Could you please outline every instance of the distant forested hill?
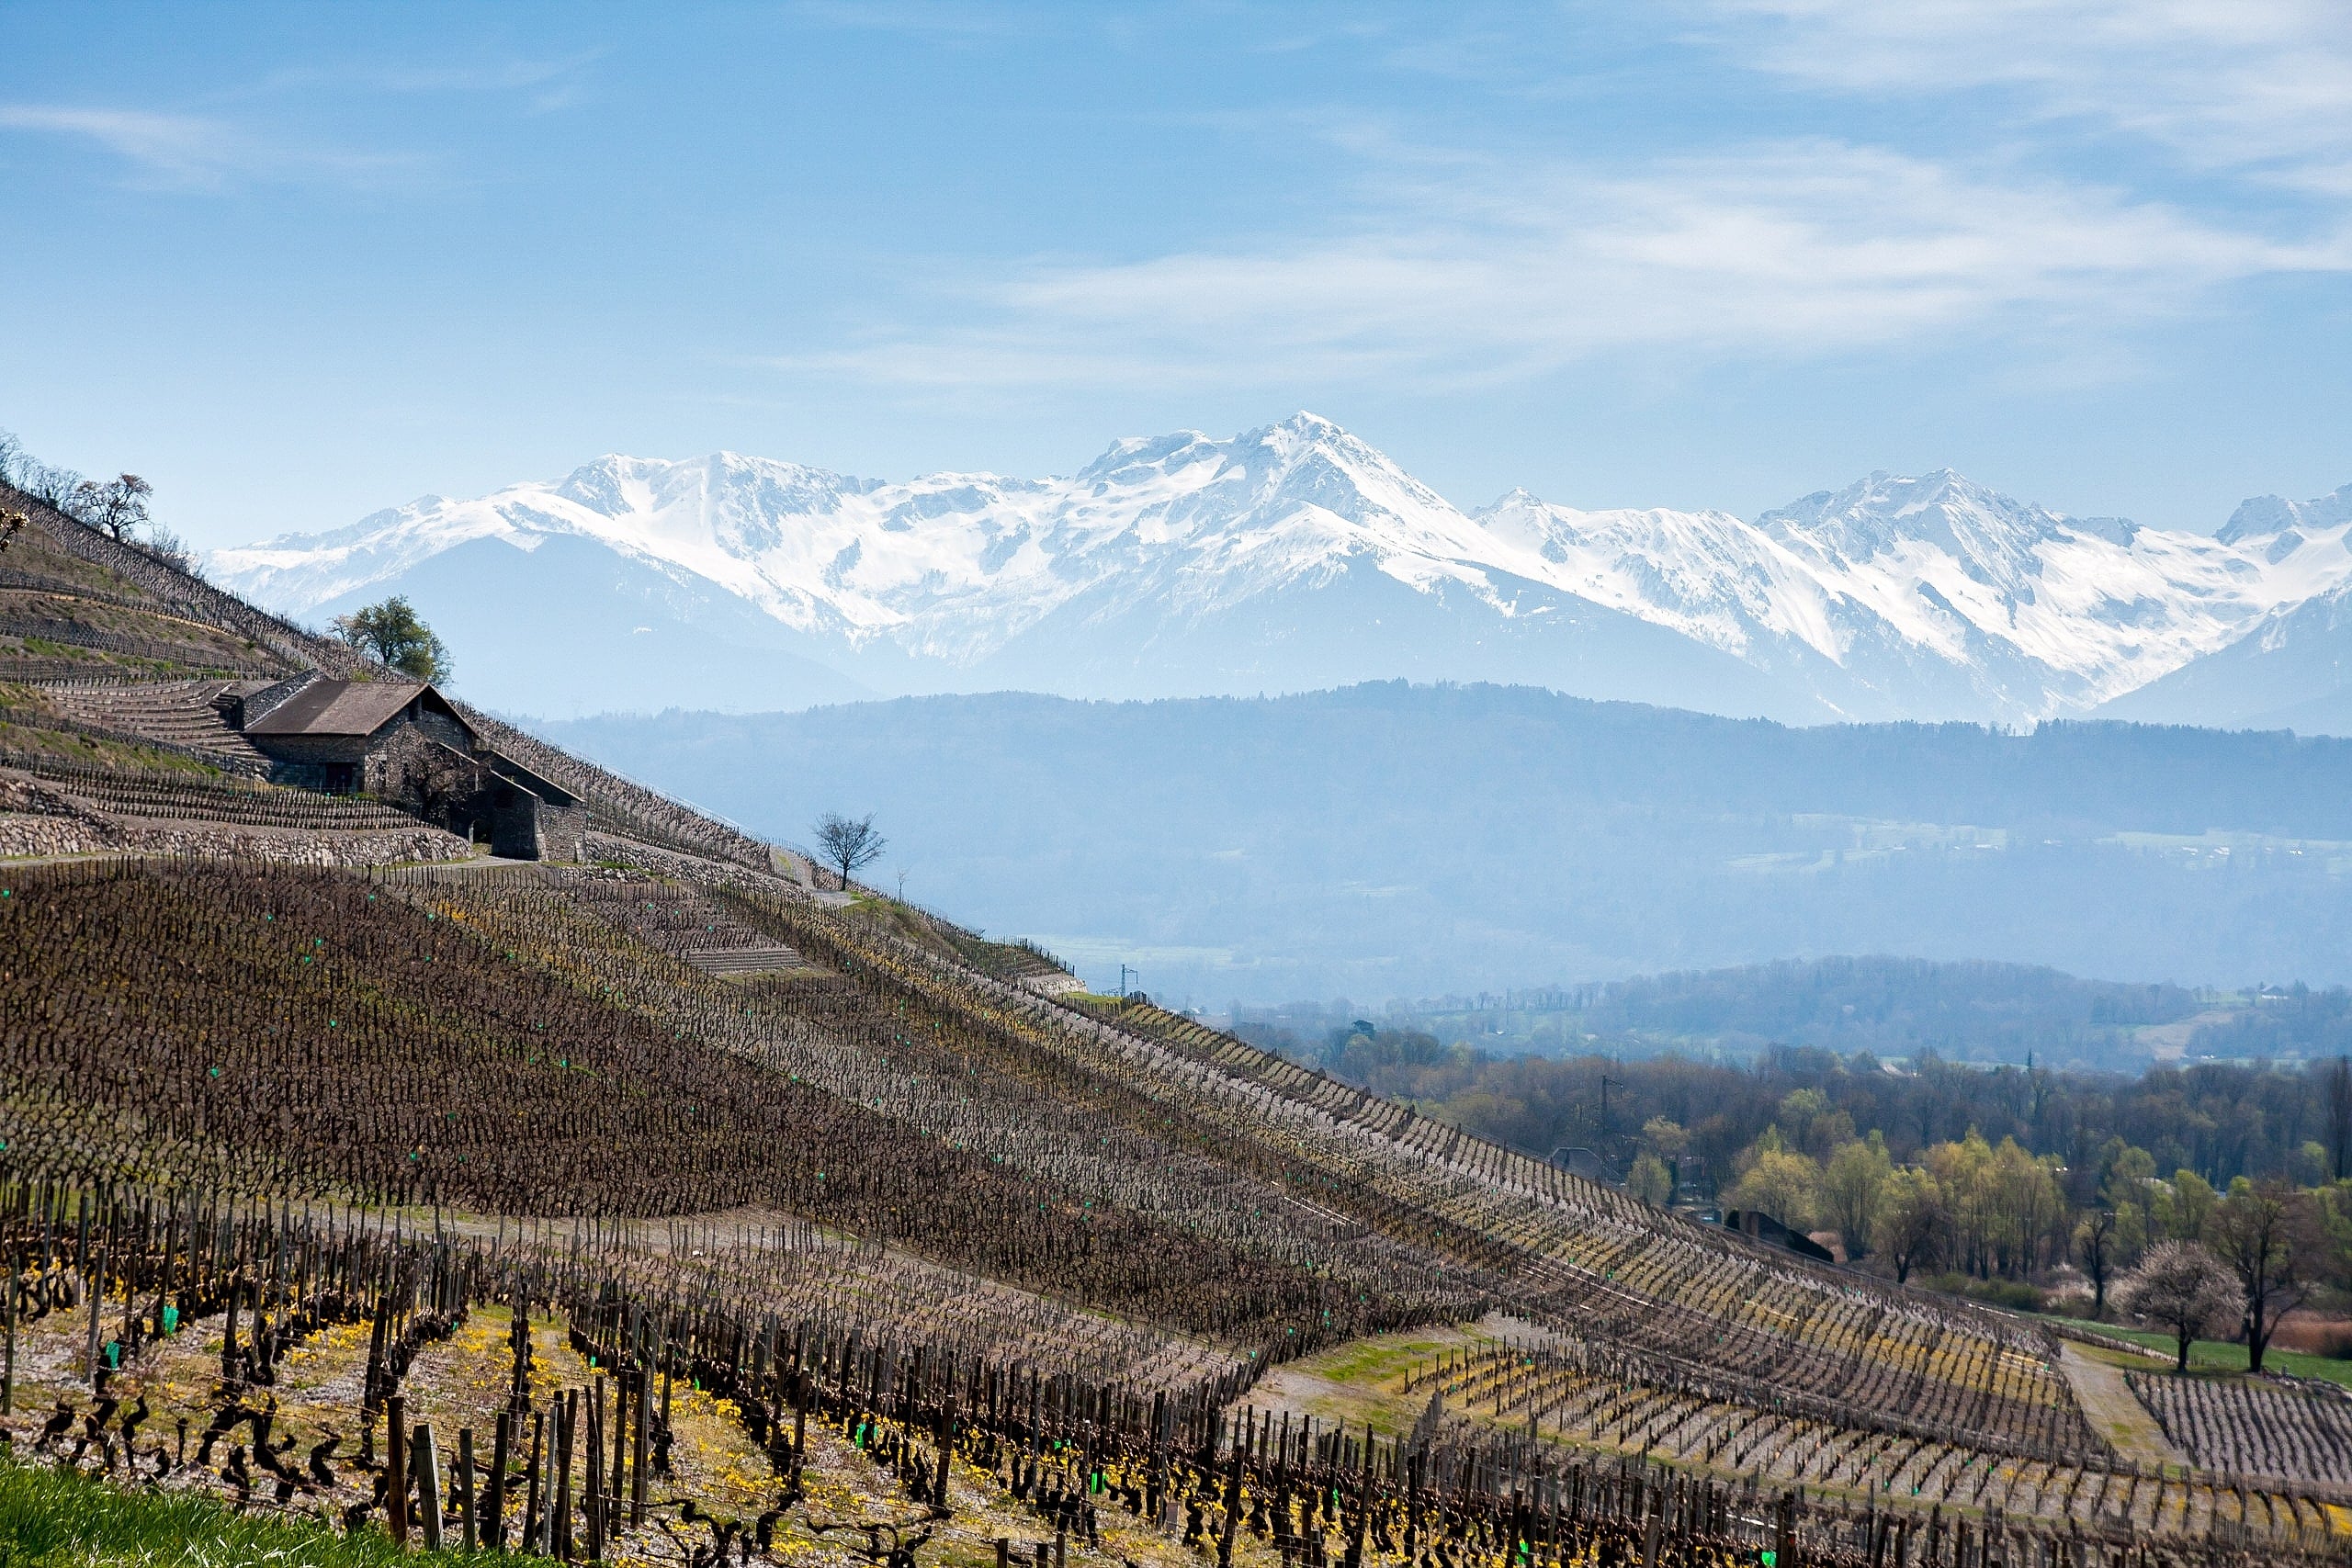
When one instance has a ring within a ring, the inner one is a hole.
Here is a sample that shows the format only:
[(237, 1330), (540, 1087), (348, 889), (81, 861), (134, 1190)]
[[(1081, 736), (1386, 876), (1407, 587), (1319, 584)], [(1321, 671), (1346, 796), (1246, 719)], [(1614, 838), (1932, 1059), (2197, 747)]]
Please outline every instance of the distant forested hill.
[(684, 713), (582, 720), (553, 728), (570, 745), (758, 829), (801, 839), (822, 810), (873, 811), (893, 847), (875, 879), (991, 931), (1039, 937), (1105, 985), (1129, 962), (1157, 995), (1201, 1003), (1434, 995), (1856, 953), (2029, 964), (2105, 979), (2187, 986), (2352, 982), (2352, 741), (2109, 724), (2055, 724), (2021, 736), (1967, 725), (1790, 728), (1514, 688), (1385, 683), (1283, 698), (1087, 703), (1021, 694), (923, 698), (751, 716)]
[[(2182, 1023), (2179, 1044), (2224, 1042), (2231, 1055), (2254, 1055), (2251, 1033), (2222, 1030), (2222, 1020), (2277, 1013), (2281, 1025), (2264, 1035), (2270, 1055), (2306, 1054), (2301, 1047), (2334, 1037), (2311, 1005), (2317, 998), (2216, 996), (2175, 986), (2083, 979), (2047, 967), (1978, 961), (1951, 963), (1889, 956), (1838, 956), (1651, 976), (1573, 987), (1437, 998), (1390, 1006), (1381, 1016), (1385, 1026), (1426, 1031), (1443, 1043), (1471, 1043), (1495, 1053), (1532, 1051), (1549, 1055), (1668, 1047), (1745, 1055), (1778, 1043), (1902, 1058), (1930, 1053), (1959, 1060), (2120, 1062), (2148, 1053), (2144, 1027)], [(1261, 1018), (1314, 1032), (1347, 1025), (1348, 1020), (1295, 1006)]]

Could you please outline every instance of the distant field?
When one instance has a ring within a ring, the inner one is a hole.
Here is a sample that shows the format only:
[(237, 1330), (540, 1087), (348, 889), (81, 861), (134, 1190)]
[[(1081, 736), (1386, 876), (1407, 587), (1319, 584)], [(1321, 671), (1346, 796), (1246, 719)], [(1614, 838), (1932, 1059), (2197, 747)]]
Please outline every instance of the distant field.
[[(2266, 1369), (2300, 1377), (2328, 1381), (2352, 1387), (2352, 1362), (2273, 1348), (2265, 1353)], [(2242, 1344), (2201, 1339), (2192, 1342), (2189, 1358), (2191, 1373), (2246, 1373), (2248, 1363), (2248, 1348)], [(2171, 1359), (2176, 1353), (2176, 1342), (2167, 1335), (2076, 1319), (2057, 1319), (2075, 1326), (2144, 1345)]]

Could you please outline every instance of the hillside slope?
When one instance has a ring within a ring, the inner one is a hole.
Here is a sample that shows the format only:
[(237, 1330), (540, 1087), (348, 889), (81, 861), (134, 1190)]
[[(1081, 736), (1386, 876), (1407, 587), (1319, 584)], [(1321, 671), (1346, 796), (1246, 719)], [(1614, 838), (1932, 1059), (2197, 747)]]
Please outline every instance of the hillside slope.
[[(115, 539), (2, 484), (0, 510), (28, 519), (0, 554), (0, 855), (146, 848), (188, 852), (216, 852), (282, 862), (353, 864), (463, 858), (468, 846), (398, 803), (331, 799), (267, 783), (273, 769), (220, 709), (230, 692), (311, 675), (364, 682), (402, 680), (347, 645), (264, 612), (135, 542)], [(571, 791), (596, 824), (648, 841), (767, 866), (771, 850), (732, 829), (458, 702), (453, 705), (492, 751)]]
[[(1668, 1539), (1684, 1556), (1776, 1548), (1856, 1568), (1885, 1542), (1881, 1517), (2001, 1519), (2041, 1541), (2151, 1530), (2170, 1562), (2203, 1566), (2248, 1541), (2286, 1555), (2330, 1550), (2324, 1481), (2252, 1487), (2177, 1477), (2107, 1509), (2119, 1466), (2076, 1404), (2048, 1335), (2008, 1317), (1908, 1292), (1659, 1211), (1136, 1001), (1053, 1000), (1042, 960), (861, 890), (820, 895), (797, 861), (510, 728), (481, 721), (495, 744), (571, 781), (592, 811), (582, 862), (290, 868), (214, 844), (201, 859), (145, 852), (0, 870), (0, 1241), (22, 1259), (9, 1316), (23, 1420), (0, 1415), (11, 1444), (96, 1473), (152, 1476), (404, 1532), (480, 1523), (476, 1435), (490, 1432), (490, 1486), (526, 1488), (523, 1545), (561, 1556), (686, 1551), (670, 1520), (712, 1529), (712, 1555), (844, 1561), (830, 1532), (947, 1544), (958, 1562), (1043, 1521), (1083, 1568), (1208, 1551), (1245, 1563), (1414, 1561), (1416, 1538), (1508, 1529), (1532, 1562)], [(1250, 1402), (1268, 1369), (1319, 1348), (1363, 1357), (1368, 1389), (1422, 1411), (1385, 1432), (1263, 1421)], [(183, 753), (134, 736), (107, 740), (124, 780)], [(139, 1442), (147, 1420), (201, 1428), (197, 1448)], [(344, 655), (275, 630), (283, 660)]]

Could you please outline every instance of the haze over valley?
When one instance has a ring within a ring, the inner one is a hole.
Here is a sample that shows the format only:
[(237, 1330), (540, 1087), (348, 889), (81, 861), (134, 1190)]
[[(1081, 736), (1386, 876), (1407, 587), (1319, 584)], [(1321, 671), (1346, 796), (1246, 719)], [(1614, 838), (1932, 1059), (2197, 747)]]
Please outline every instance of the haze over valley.
[(2098, 979), (2228, 987), (2352, 983), (2352, 740), (2065, 722), (2015, 736), (1968, 725), (1786, 728), (1517, 688), (1387, 683), (1284, 697), (1091, 703), (1026, 694), (903, 699), (764, 716), (678, 713), (551, 723), (560, 742), (767, 833), (792, 839), (832, 802), (856, 800), (894, 835), (881, 884), (986, 929), (1038, 938), (1100, 986), (1131, 964), (1153, 995), (1207, 1007), (1348, 998), (1358, 1005), (1849, 953), (2044, 964)]

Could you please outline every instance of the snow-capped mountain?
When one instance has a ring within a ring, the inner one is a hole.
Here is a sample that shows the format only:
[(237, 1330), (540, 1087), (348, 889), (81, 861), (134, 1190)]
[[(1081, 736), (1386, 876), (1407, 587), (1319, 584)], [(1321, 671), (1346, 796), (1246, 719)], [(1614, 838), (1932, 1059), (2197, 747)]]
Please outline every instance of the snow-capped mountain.
[(2352, 735), (2352, 484), (2306, 502), (2268, 496), (2246, 501), (2217, 534), (2217, 540), (2261, 561), (2273, 578), (2278, 603), (2230, 644), (2112, 701), (2099, 711), (2111, 717), (2225, 727), (2285, 728), (2309, 733)]
[(483, 700), (548, 715), (647, 706), (785, 707), (865, 694), (1019, 687), (1088, 696), (1271, 692), (1387, 677), (1532, 682), (1571, 692), (1793, 719), (1911, 716), (2019, 720), (2087, 710), (2229, 645), (2256, 622), (2352, 580), (2342, 526), (2281, 502), (2278, 526), (2210, 537), (2065, 517), (1992, 493), (1953, 474), (1872, 478), (1747, 521), (1719, 512), (1570, 511), (1518, 491), (1466, 515), (1354, 435), (1306, 413), (1221, 442), (1194, 433), (1122, 441), (1073, 477), (1033, 480), (956, 473), (888, 483), (728, 453), (678, 462), (607, 456), (553, 483), (522, 483), (473, 502), (427, 497), (336, 531), (216, 553), (215, 575), (279, 610), (318, 616), (390, 592), (406, 592), (458, 652), (469, 689)]
[(1856, 717), (2033, 719), (2085, 710), (2224, 646), (2310, 581), (2343, 581), (2352, 562), (2264, 562), (2215, 537), (2141, 528), (2120, 519), (2070, 519), (1993, 492), (1947, 470), (1915, 479), (1876, 474), (1838, 492), (1821, 491), (1747, 523), (1720, 513), (1576, 513), (1514, 493), (1485, 517), (1556, 562), (1570, 590), (1720, 647)]

